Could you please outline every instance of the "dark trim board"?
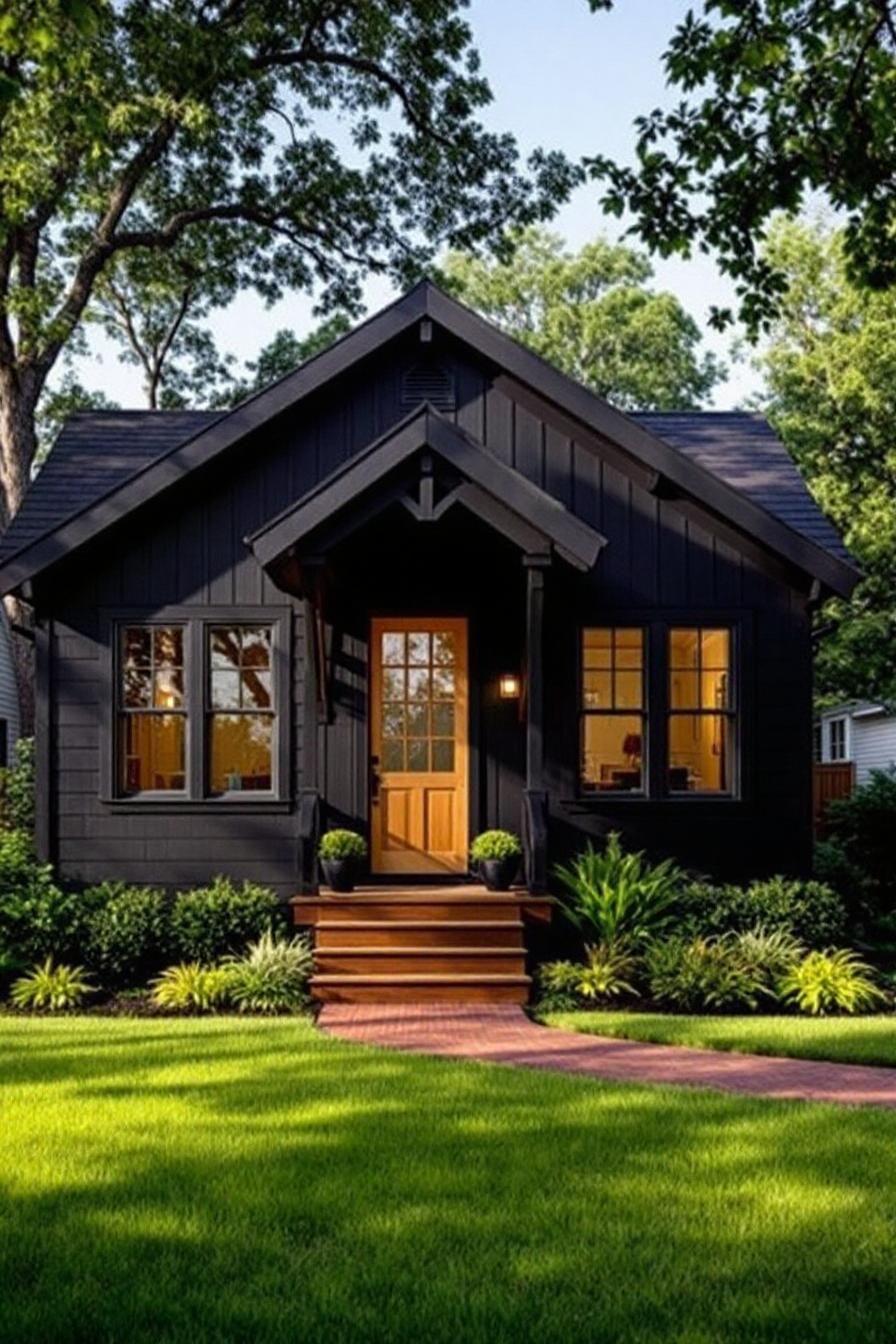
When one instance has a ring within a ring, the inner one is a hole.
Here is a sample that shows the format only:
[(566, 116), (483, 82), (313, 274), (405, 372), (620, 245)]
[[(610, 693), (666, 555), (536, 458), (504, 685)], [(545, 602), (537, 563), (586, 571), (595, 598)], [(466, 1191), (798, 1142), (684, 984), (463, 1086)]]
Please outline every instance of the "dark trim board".
[[(315, 534), (345, 509), (350, 514), (384, 478), (428, 448), (468, 480), (448, 498), (470, 509), (523, 549), (556, 549), (562, 557), (584, 572), (591, 569), (607, 539), (542, 490), (485, 452), (472, 438), (427, 405), (412, 414), (325, 479), (318, 486), (246, 539), (260, 564), (270, 567), (292, 548), (308, 545), (313, 553)], [(396, 496), (389, 494), (383, 502), (374, 504), (374, 513)], [(362, 521), (369, 521), (369, 511), (363, 512)]]

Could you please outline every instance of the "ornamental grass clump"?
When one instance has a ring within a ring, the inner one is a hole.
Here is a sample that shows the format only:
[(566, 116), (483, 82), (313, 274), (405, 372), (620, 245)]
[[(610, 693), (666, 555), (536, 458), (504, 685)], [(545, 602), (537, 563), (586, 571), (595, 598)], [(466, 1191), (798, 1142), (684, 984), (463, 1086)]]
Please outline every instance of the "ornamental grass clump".
[(279, 939), (270, 928), (254, 943), (250, 945), (242, 958), (229, 958), (225, 965), (227, 998), (242, 1012), (275, 1014), (298, 1011), (307, 1005), (309, 983), (313, 960), (309, 937), (305, 935)]
[(215, 966), (211, 967), (192, 962), (171, 966), (151, 982), (151, 996), (153, 1003), (162, 1008), (182, 1012), (209, 1012), (224, 1004), (228, 993), (228, 973), (224, 968)]
[(787, 971), (779, 982), (779, 992), (783, 1002), (794, 1005), (801, 1012), (814, 1016), (820, 1016), (832, 1013), (854, 1014), (868, 1011), (880, 1005), (886, 997), (876, 983), (872, 969), (853, 951), (846, 949), (829, 949), (825, 951), (813, 951)]
[(48, 957), (42, 964), (37, 966), (28, 974), (17, 979), (12, 986), (10, 996), (13, 1006), (23, 1010), (67, 1011), (76, 1009), (81, 1006), (87, 994), (94, 992), (89, 982), (89, 975), (80, 967), (54, 963), (52, 957)]
[(617, 947), (600, 944), (586, 948), (585, 962), (559, 961), (544, 964), (538, 972), (541, 989), (540, 1008), (544, 1011), (565, 1011), (606, 1002), (625, 996), (637, 996), (638, 992), (633, 982), (638, 970), (639, 958)]

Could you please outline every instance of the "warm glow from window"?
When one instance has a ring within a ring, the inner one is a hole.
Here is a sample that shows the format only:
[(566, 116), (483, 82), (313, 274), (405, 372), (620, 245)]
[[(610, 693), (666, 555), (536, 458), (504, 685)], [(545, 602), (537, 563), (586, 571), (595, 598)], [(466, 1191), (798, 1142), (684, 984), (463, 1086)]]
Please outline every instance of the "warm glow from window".
[(269, 625), (212, 626), (207, 633), (207, 654), (209, 698), (208, 731), (209, 791), (215, 795), (253, 791), (269, 792), (273, 787), (273, 766), (274, 714), (272, 668), (272, 631)]
[(585, 628), (582, 640), (582, 785), (587, 792), (636, 792), (644, 789), (644, 763), (646, 738), (644, 630), (636, 627)]
[(733, 706), (731, 694), (731, 636), (726, 628), (675, 628), (669, 632), (668, 654), (669, 660), (668, 785), (670, 792), (731, 792), (733, 761)]
[(184, 677), (184, 630), (182, 626), (128, 625), (121, 630), (118, 696), (119, 768), (119, 788), (124, 795), (158, 791), (183, 792), (186, 786), (186, 699)]

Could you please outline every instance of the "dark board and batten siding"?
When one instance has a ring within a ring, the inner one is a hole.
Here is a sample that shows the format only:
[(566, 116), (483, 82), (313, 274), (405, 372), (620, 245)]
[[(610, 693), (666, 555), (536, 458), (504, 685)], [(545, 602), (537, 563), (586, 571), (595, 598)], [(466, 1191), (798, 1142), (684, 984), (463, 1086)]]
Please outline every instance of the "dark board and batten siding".
[[(554, 855), (616, 825), (649, 849), (709, 868), (800, 869), (809, 858), (811, 669), (806, 596), (795, 579), (707, 515), (651, 493), (643, 471), (626, 471), (616, 449), (572, 433), (569, 422), (529, 397), (524, 405), (499, 374), (446, 340), (436, 352), (453, 385), (455, 409), (442, 409), (499, 459), (544, 489), (609, 539), (592, 575), (580, 579), (557, 561), (547, 587), (548, 778)], [(174, 885), (204, 880), (217, 870), (273, 883), (284, 896), (296, 889), (296, 811), (207, 805), (163, 808), (100, 798), (108, 667), (101, 613), (115, 610), (292, 605), (292, 642), (290, 750), (292, 796), (302, 784), (302, 611), (260, 569), (242, 539), (408, 413), (402, 402), (403, 371), (420, 363), (420, 347), (404, 338), (231, 450), (227, 457), (39, 580), (38, 601), (47, 618), (52, 680), (47, 833), (64, 876), (89, 881), (109, 876)], [(394, 550), (395, 529), (377, 529), (339, 558), (329, 601), (333, 716), (321, 742), (320, 769), (330, 822), (365, 825), (367, 812), (366, 619), (372, 609), (440, 610), (471, 615), (471, 660), (479, 685), (473, 707), (472, 826), (519, 825), (523, 759), (522, 729), (492, 694), (497, 673), (521, 665), (525, 578), (517, 555), (470, 520), (407, 530), (404, 563)], [(744, 633), (743, 798), (736, 801), (619, 799), (596, 806), (576, 800), (578, 628), (586, 623), (645, 620), (665, 612), (688, 621), (733, 617)], [(470, 562), (457, 565), (458, 547)]]

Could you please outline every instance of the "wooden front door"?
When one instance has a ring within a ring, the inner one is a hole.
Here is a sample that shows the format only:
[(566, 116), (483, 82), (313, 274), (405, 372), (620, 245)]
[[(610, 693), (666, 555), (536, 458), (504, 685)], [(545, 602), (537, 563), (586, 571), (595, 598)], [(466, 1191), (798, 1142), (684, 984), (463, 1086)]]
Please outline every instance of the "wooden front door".
[(463, 618), (375, 618), (371, 630), (371, 828), (372, 870), (382, 874), (423, 874), (467, 871), (468, 864), (468, 717), (467, 621)]

